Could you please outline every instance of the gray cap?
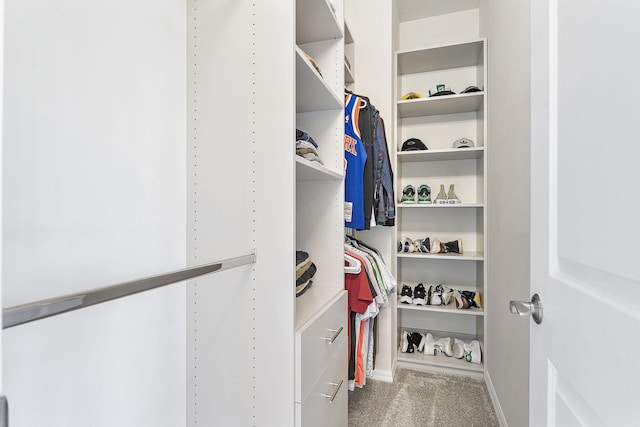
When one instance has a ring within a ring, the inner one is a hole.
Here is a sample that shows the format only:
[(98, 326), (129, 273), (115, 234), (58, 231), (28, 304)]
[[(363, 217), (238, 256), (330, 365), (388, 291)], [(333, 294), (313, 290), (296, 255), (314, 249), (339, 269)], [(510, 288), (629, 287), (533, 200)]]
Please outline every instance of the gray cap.
[(461, 138), (453, 142), (453, 148), (467, 148), (474, 147), (474, 142), (471, 140), (467, 138)]

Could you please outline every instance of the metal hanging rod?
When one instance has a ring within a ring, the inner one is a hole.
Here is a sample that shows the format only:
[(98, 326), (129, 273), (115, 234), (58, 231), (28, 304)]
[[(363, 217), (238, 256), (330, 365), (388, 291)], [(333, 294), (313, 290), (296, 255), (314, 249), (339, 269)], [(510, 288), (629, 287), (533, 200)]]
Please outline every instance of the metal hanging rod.
[(3, 330), (8, 328), (63, 313), (75, 310), (157, 288), (196, 277), (206, 274), (230, 269), (247, 264), (255, 263), (257, 258), (255, 253), (247, 255), (158, 275), (83, 292), (44, 300), (8, 308), (3, 310)]

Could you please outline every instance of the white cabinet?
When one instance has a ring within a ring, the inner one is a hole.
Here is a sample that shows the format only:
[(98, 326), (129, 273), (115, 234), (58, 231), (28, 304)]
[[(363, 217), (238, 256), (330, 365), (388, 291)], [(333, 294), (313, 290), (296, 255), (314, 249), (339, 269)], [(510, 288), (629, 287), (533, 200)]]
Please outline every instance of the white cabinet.
[[(429, 285), (441, 283), (453, 289), (477, 292), (484, 296), (486, 287), (486, 193), (485, 174), (487, 158), (486, 121), (486, 40), (475, 40), (468, 42), (407, 51), (396, 52), (397, 78), (396, 82), (397, 100), (396, 119), (397, 163), (396, 186), (399, 198), (405, 185), (413, 185), (416, 189), (423, 184), (430, 185), (432, 201), (437, 195), (442, 184), (448, 193), (450, 185), (454, 185), (460, 204), (411, 204), (399, 203), (396, 236), (397, 242), (404, 242), (406, 238), (414, 239), (436, 238), (443, 242), (462, 240), (463, 253), (428, 254), (397, 252), (396, 259), (399, 293), (405, 283), (413, 288), (420, 282), (429, 290)], [(457, 309), (454, 301), (446, 306), (404, 304), (398, 303), (398, 336), (401, 341), (403, 331), (430, 333), (439, 337), (458, 337), (468, 342), (475, 339), (484, 344), (484, 308)], [(428, 365), (462, 370), (482, 372), (483, 366), (441, 354), (432, 356), (421, 353), (404, 353), (399, 349), (398, 362), (413, 365)], [(403, 142), (410, 138), (419, 138), (429, 150), (401, 152)], [(429, 90), (438, 84), (448, 85), (455, 94), (429, 98)], [(453, 148), (453, 142), (460, 138), (468, 138), (474, 142), (474, 148)], [(417, 92), (423, 96), (417, 99), (401, 100), (402, 94)], [(478, 86), (481, 92), (459, 93), (469, 86)]]
[(306, 427), (316, 425), (347, 426), (347, 396), (348, 380), (347, 376), (348, 358), (347, 292), (343, 290), (339, 293), (316, 315), (296, 330), (296, 348), (296, 413), (297, 425)]

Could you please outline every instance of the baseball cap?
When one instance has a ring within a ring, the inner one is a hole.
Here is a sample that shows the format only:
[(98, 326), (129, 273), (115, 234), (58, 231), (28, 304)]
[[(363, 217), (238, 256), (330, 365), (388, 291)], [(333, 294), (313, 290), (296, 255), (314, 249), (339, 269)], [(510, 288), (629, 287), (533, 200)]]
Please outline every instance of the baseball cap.
[(453, 142), (453, 148), (467, 148), (474, 147), (474, 142), (471, 140), (467, 138), (461, 138)]
[(421, 98), (423, 97), (418, 93), (416, 92), (409, 92), (404, 95), (403, 95), (401, 99), (404, 100)]
[(480, 92), (481, 90), (479, 87), (475, 86), (468, 86), (468, 87), (464, 89), (461, 93), (467, 93), (476, 92)]
[(456, 93), (452, 91), (450, 87), (444, 84), (438, 84), (429, 90), (429, 96), (431, 97), (436, 96), (451, 95)]
[(419, 139), (417, 138), (409, 138), (404, 142), (402, 146), (401, 151), (409, 151), (428, 150), (427, 146)]

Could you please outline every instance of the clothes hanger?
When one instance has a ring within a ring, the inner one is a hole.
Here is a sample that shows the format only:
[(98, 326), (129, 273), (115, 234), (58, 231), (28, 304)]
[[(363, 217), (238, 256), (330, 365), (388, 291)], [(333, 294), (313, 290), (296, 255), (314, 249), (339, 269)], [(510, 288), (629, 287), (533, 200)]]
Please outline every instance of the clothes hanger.
[(344, 257), (345, 261), (349, 264), (344, 267), (345, 273), (354, 274), (359, 274), (361, 271), (361, 262), (347, 253), (344, 253)]

